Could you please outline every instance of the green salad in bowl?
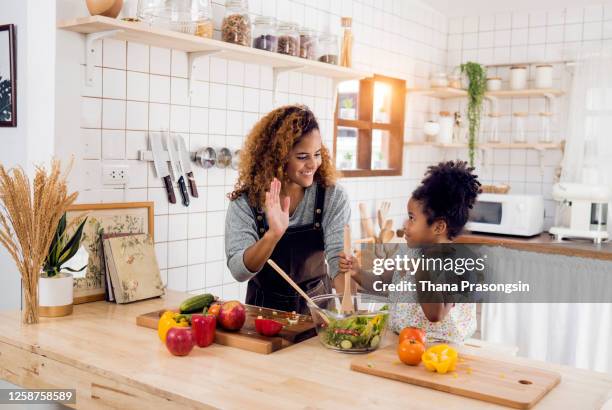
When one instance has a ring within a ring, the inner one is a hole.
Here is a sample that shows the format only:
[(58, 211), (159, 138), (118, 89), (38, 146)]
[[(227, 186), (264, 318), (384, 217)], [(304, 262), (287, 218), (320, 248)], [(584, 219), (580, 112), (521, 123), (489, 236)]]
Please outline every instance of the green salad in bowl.
[(353, 353), (360, 353), (372, 351), (378, 348), (384, 335), (389, 313), (386, 305), (382, 306), (359, 294), (352, 296), (355, 312), (351, 313), (342, 313), (340, 309), (342, 295), (330, 294), (313, 298), (314, 305), (310, 305), (311, 312), (316, 328), (319, 339), (325, 347), (342, 352)]

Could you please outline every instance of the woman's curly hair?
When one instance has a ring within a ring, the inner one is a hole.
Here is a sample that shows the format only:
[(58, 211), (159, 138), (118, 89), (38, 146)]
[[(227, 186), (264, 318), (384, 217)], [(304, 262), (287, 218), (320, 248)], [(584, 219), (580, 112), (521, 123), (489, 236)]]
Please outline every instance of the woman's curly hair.
[[(258, 121), (248, 135), (240, 154), (239, 176), (233, 191), (229, 195), (229, 200), (235, 200), (243, 194), (247, 196), (249, 205), (255, 207), (263, 207), (265, 200), (265, 194), (274, 178), (278, 178), (283, 183), (287, 183), (286, 167), (291, 149), (298, 143), (303, 136), (314, 130), (319, 130), (319, 126), (313, 113), (304, 105), (286, 105), (273, 110)], [(314, 176), (314, 180), (326, 187), (335, 184), (336, 172), (328, 150), (322, 145), (321, 152), (321, 163)]]
[(430, 226), (435, 220), (443, 219), (446, 223), (448, 238), (452, 239), (457, 236), (468, 220), (469, 212), (473, 205), (480, 190), (481, 185), (477, 178), (472, 172), (474, 168), (468, 167), (466, 162), (462, 161), (442, 162), (435, 166), (430, 166), (420, 186), (413, 192), (412, 197), (422, 203), (424, 213), (427, 217), (427, 222)]

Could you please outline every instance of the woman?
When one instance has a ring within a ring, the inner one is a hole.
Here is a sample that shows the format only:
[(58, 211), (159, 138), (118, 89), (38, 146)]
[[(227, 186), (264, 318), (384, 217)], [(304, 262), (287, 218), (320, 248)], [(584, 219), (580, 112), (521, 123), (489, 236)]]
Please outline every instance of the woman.
[[(248, 281), (246, 303), (285, 311), (308, 312), (307, 304), (292, 287), (265, 262), (269, 259), (274, 260), (310, 296), (331, 293), (331, 280), (337, 276), (339, 254), (343, 248), (343, 227), (350, 219), (350, 207), (346, 191), (335, 183), (335, 170), (327, 150), (322, 144), (319, 127), (313, 113), (306, 106), (291, 105), (278, 108), (269, 113), (258, 122), (247, 137), (241, 156), (239, 175), (234, 191), (229, 195), (231, 201), (227, 212), (225, 233), (227, 264), (234, 278), (239, 281)], [(337, 283), (343, 282), (339, 277)]]

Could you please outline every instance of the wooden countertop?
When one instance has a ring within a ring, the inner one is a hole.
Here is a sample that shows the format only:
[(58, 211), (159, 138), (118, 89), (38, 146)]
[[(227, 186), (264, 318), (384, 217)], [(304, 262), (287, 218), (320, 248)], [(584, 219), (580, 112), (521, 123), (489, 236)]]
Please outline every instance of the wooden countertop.
[[(0, 377), (18, 385), (31, 388), (77, 388), (77, 407), (94, 408), (112, 406), (119, 408), (322, 408), (337, 409), (344, 408), (429, 409), (494, 409), (503, 407), (442, 392), (350, 371), (349, 364), (353, 357), (324, 349), (315, 338), (269, 355), (263, 355), (217, 345), (202, 349), (196, 348), (186, 357), (172, 357), (160, 342), (155, 331), (135, 326), (136, 315), (169, 306), (176, 306), (185, 294), (170, 292), (166, 298), (125, 305), (98, 302), (75, 306), (74, 315), (53, 319), (42, 318), (41, 324), (30, 326), (20, 324), (18, 312), (0, 311)], [(598, 408), (612, 390), (612, 375), (582, 370), (466, 347), (462, 351), (486, 356), (493, 354), (499, 359), (557, 371), (562, 374), (562, 382), (537, 405), (536, 409), (581, 408)], [(395, 343), (393, 334), (387, 342)]]
[(546, 253), (597, 259), (612, 261), (612, 242), (610, 241), (595, 245), (592, 241), (579, 239), (567, 240), (560, 242), (556, 241), (550, 234), (546, 233), (531, 237), (523, 237), (491, 234), (471, 233), (467, 232), (457, 237), (456, 242), (461, 243), (480, 244), (496, 246), (501, 246), (513, 249), (523, 250), (533, 252)]

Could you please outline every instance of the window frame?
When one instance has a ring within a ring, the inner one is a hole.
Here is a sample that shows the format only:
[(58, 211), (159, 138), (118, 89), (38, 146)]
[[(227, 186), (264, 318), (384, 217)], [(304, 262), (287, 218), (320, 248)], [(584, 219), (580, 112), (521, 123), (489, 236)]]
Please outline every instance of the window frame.
[[(376, 74), (373, 76), (359, 81), (359, 96), (357, 120), (340, 119), (338, 115), (340, 102), (337, 98), (334, 116), (333, 158), (336, 165), (338, 127), (349, 127), (358, 129), (357, 142), (356, 163), (357, 169), (338, 169), (343, 177), (365, 177), (388, 176), (402, 176), (403, 162), (403, 149), (405, 114), (406, 87), (405, 80)], [(374, 87), (376, 82), (384, 82), (391, 86), (392, 93), (390, 119), (389, 123), (373, 122)], [(373, 130), (389, 131), (389, 169), (371, 169), (372, 143)]]

